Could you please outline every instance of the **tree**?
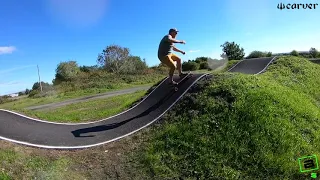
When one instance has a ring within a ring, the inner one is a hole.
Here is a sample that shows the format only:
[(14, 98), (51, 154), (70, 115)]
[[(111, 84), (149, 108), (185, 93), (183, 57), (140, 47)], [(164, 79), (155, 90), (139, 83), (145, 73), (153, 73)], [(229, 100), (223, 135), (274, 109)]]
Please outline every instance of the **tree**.
[(200, 64), (202, 62), (207, 62), (208, 61), (208, 57), (197, 57), (195, 60), (195, 62)]
[(219, 56), (224, 60), (228, 60), (228, 55), (227, 57), (226, 53), (223, 53)]
[(272, 52), (267, 52), (266, 57), (271, 57), (272, 56)]
[[(48, 91), (53, 89), (53, 86), (48, 83), (44, 82), (41, 81), (41, 84), (44, 92)], [(32, 91), (40, 90), (40, 83), (39, 82), (36, 82), (33, 84)]]
[(294, 50), (290, 53), (290, 55), (295, 56), (299, 56), (299, 55), (298, 51)]
[(234, 42), (226, 42), (220, 46), (224, 48), (222, 49), (225, 54), (229, 60), (239, 60), (243, 59), (244, 55), (245, 57), (244, 49), (242, 48), (240, 48), (240, 46)]
[(31, 90), (27, 89), (25, 91), (26, 96), (27, 95), (29, 94)]
[(319, 52), (316, 50), (318, 49), (316, 49), (312, 47), (311, 47), (309, 51), (309, 54), (313, 57), (311, 58), (315, 58), (319, 56)]
[(129, 56), (124, 62), (122, 66), (120, 67), (119, 72), (125, 74), (135, 74), (143, 72), (144, 70), (148, 68), (146, 64), (145, 59), (143, 60), (138, 56)]
[(98, 65), (102, 66), (105, 69), (110, 72), (118, 73), (121, 68), (121, 67), (125, 62), (125, 60), (127, 60), (129, 56), (129, 48), (121, 47), (117, 45), (110, 45), (105, 48), (102, 53), (98, 55), (97, 61)]
[(88, 66), (82, 65), (84, 66), (80, 66), (79, 69), (81, 72), (92, 72), (100, 69), (99, 68), (97, 65), (92, 66)]
[(80, 71), (80, 69), (76, 61), (66, 61), (68, 62), (63, 62), (59, 63), (56, 69), (56, 73), (54, 81), (53, 79), (54, 84), (58, 84), (63, 81), (69, 81), (77, 76), (77, 75)]

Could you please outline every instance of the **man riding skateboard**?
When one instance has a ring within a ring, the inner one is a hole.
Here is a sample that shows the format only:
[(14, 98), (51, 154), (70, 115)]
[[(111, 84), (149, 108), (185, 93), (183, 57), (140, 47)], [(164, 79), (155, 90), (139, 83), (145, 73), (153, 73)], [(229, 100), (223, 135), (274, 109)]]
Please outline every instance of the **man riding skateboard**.
[[(186, 75), (185, 73), (182, 73), (182, 66), (181, 59), (176, 55), (172, 53), (172, 50), (185, 54), (185, 52), (178, 49), (174, 46), (174, 43), (178, 43), (185, 44), (185, 41), (181, 40), (176, 40), (175, 38), (178, 32), (180, 32), (175, 28), (173, 28), (169, 30), (169, 34), (165, 35), (162, 39), (159, 45), (158, 52), (158, 57), (161, 62), (166, 65), (170, 68), (169, 73), (169, 79), (168, 79), (170, 84), (176, 84), (178, 83), (173, 80), (173, 76), (175, 69), (177, 69), (179, 73), (179, 76), (182, 77)], [(174, 61), (175, 63), (176, 61), (177, 65), (175, 65)]]

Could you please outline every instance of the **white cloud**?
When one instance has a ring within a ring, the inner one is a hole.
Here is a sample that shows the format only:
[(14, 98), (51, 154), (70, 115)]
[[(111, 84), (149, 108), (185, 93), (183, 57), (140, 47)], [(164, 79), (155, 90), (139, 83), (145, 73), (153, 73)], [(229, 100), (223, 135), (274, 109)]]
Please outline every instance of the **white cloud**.
[(35, 67), (37, 65), (25, 65), (27, 66), (22, 66), (8, 69), (2, 70), (0, 70), (0, 75), (11, 72), (24, 69), (31, 67)]
[(3, 54), (10, 54), (17, 49), (13, 46), (2, 46), (4, 47), (0, 47), (0, 55)]
[(190, 50), (189, 53), (199, 52), (201, 50)]

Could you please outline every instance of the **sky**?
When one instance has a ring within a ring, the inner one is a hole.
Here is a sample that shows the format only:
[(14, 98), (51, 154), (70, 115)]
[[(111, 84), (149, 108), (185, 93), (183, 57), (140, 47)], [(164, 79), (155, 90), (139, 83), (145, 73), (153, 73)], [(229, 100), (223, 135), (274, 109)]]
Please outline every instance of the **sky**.
[(176, 38), (180, 40), (185, 40), (187, 44), (175, 44), (179, 49), (186, 51), (186, 55), (178, 54), (185, 61), (201, 56), (220, 59), (222, 51), (221, 45), (227, 41), (236, 43), (244, 48), (246, 55), (255, 50), (270, 51), (274, 53), (289, 52), (294, 49), (300, 51), (308, 51), (312, 46), (320, 51), (320, 33), (319, 28), (320, 6), (315, 9), (287, 9), (281, 10), (277, 9), (278, 3), (320, 3), (316, 0), (302, 0), (298, 1), (280, 0), (165, 0), (158, 1), (142, 0), (66, 0), (30, 0), (26, 1), (16, 0), (1, 1), (0, 12), (0, 95), (18, 92), (27, 88), (31, 89), (33, 84), (38, 81), (37, 64), (40, 72), (41, 81), (52, 83), (57, 65), (61, 62), (76, 60), (79, 66), (85, 65), (89, 66), (96, 65), (97, 56), (106, 47), (113, 44), (129, 48), (131, 54), (146, 59), (147, 64), (151, 66), (159, 64), (157, 56), (157, 49), (160, 41), (170, 28), (176, 28), (180, 31)]

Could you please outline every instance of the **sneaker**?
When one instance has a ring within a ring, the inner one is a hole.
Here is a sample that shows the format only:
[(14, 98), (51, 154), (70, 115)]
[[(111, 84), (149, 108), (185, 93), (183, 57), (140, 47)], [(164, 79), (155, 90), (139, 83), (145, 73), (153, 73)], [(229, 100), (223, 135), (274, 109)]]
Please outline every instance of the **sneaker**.
[(178, 83), (174, 81), (170, 81), (169, 84), (170, 85), (177, 85)]

